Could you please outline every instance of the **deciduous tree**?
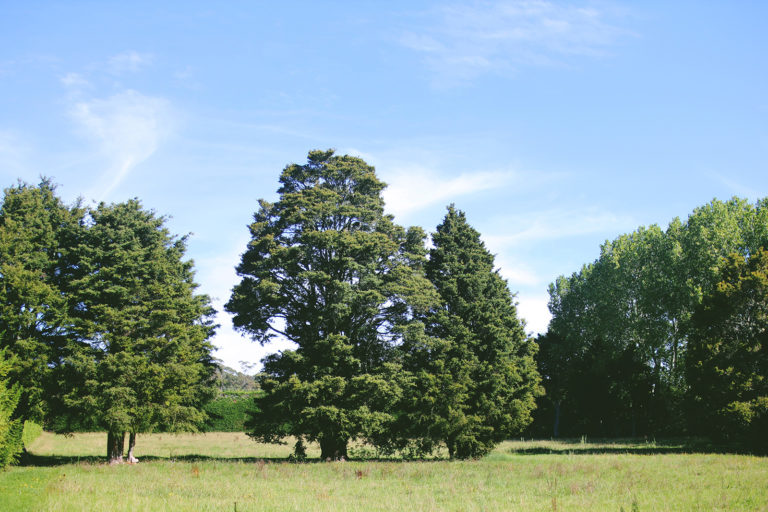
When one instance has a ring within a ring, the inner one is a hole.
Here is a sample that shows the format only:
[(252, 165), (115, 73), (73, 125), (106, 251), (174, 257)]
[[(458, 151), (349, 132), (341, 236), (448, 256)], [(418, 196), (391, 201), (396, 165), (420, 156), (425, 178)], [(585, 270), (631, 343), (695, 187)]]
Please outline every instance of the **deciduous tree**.
[(711, 294), (707, 295), (692, 317), (692, 328), (688, 343), (687, 372), (690, 395), (695, 407), (693, 419), (697, 420), (696, 431), (715, 435), (722, 438), (745, 442), (757, 449), (766, 450), (768, 446), (765, 436), (768, 429), (768, 251), (760, 249), (747, 258), (738, 254), (730, 255), (721, 271), (721, 280)]

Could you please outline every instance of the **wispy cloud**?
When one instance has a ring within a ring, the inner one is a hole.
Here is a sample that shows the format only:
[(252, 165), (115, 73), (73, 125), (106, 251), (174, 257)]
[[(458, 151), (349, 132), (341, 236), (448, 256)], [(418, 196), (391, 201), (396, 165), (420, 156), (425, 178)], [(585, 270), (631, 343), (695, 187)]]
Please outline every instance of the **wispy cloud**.
[(8, 130), (0, 130), (0, 170), (7, 175), (14, 178), (25, 177), (27, 173), (26, 159), (27, 153), (27, 147), (16, 133)]
[(149, 65), (153, 62), (154, 58), (151, 54), (141, 53), (134, 51), (126, 51), (110, 58), (107, 65), (108, 70), (113, 74), (117, 75), (132, 72), (136, 72)]
[(738, 195), (738, 196), (750, 199), (755, 200), (765, 195), (752, 186), (747, 186), (731, 178), (720, 175), (716, 175), (716, 179), (722, 183), (729, 191), (729, 193)]
[(467, 173), (452, 177), (448, 177), (426, 168), (414, 166), (415, 167), (401, 167), (396, 171), (387, 174), (388, 187), (383, 194), (387, 212), (401, 217), (440, 202), (452, 201), (458, 197), (486, 190), (499, 188), (507, 185), (517, 179), (517, 173), (492, 171), (486, 172)]
[(488, 244), (499, 249), (535, 241), (559, 239), (604, 232), (619, 232), (636, 227), (637, 223), (631, 217), (619, 215), (597, 208), (571, 210), (550, 210), (509, 217), (505, 217), (502, 222), (508, 231), (504, 234), (484, 236)]
[(73, 91), (79, 91), (85, 88), (90, 87), (90, 82), (83, 75), (78, 73), (70, 72), (60, 78), (60, 81), (64, 86)]
[(588, 3), (570, 4), (540, 0), (498, 0), (446, 5), (431, 13), (427, 25), (404, 33), (399, 40), (401, 44), (423, 54), (429, 66), (444, 80), (464, 81), (486, 72), (505, 73), (526, 66), (557, 65), (568, 64), (574, 56), (598, 56), (606, 54), (619, 37), (629, 33), (614, 22), (615, 13), (611, 10), (595, 7)]
[(102, 99), (93, 99), (75, 102), (71, 110), (72, 118), (84, 134), (96, 142), (100, 151), (112, 163), (108, 176), (105, 176), (96, 194), (100, 199), (104, 199), (118, 187), (132, 169), (152, 156), (157, 150), (162, 141), (172, 133), (174, 125), (174, 116), (168, 101), (162, 98), (147, 96), (133, 90), (127, 90)]
[(494, 260), (495, 268), (499, 269), (500, 273), (509, 283), (512, 288), (540, 286), (546, 282), (529, 264), (513, 255), (507, 248), (499, 237), (480, 235), (488, 251), (494, 255)]

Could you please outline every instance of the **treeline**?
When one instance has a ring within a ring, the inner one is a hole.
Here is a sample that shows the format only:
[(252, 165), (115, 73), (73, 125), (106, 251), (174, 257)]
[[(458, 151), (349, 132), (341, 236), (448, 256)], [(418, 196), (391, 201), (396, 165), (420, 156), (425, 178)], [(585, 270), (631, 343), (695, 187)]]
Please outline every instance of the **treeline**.
[[(345, 457), (350, 440), (369, 442), (382, 452), (421, 456), (446, 445), (452, 458), (483, 456), (498, 442), (521, 431), (531, 422), (540, 380), (533, 361), (537, 345), (525, 333), (506, 283), (494, 268), (494, 259), (461, 212), (450, 206), (427, 251), (424, 230), (398, 226), (383, 212), (382, 183), (362, 159), (314, 150), (305, 165), (287, 165), (281, 176), (278, 202), (261, 202), (250, 227), (252, 238), (237, 269), (242, 278), (226, 306), (238, 328), (263, 344), (276, 334), (296, 342), (297, 348), (266, 357), (257, 393), (249, 390), (254, 381), (228, 369), (216, 369), (209, 340), (215, 330), (209, 298), (196, 293), (192, 262), (184, 259), (187, 238), (170, 235), (162, 218), (143, 208), (138, 200), (87, 207), (62, 203), (49, 179), (36, 186), (22, 184), (6, 189), (0, 213), (0, 309), (0, 429), (1, 446), (11, 446), (8, 462), (17, 455), (22, 422), (32, 419), (57, 432), (106, 430), (109, 461), (123, 460), (125, 435), (129, 434), (128, 459), (132, 461), (136, 435), (141, 432), (247, 428), (253, 437), (267, 442), (296, 437), (295, 458), (303, 458), (305, 441), (319, 442), (323, 458)], [(235, 386), (247, 390), (241, 394), (221, 389)]]
[(550, 287), (551, 322), (547, 333), (539, 338), (538, 364), (546, 390), (532, 432), (539, 435), (576, 435), (617, 436), (693, 434), (715, 436), (720, 439), (746, 441), (764, 450), (768, 416), (768, 289), (766, 281), (768, 236), (768, 199), (753, 204), (737, 198), (724, 202), (715, 200), (695, 210), (685, 222), (675, 218), (664, 231), (654, 224), (604, 243), (599, 258), (568, 277), (559, 277)]
[(79, 203), (64, 205), (51, 182), (45, 179), (37, 186), (22, 184), (6, 189), (0, 211), (0, 412), (0, 442), (12, 454), (2, 459), (9, 463), (20, 451), (20, 424), (29, 419), (61, 432), (86, 429), (107, 431), (109, 460), (122, 460), (125, 434), (130, 433), (129, 459), (137, 433), (159, 430), (194, 430), (206, 420), (201, 406), (213, 395), (214, 364), (209, 339), (215, 329), (209, 297), (195, 293), (192, 262), (184, 259), (187, 238), (172, 236), (165, 227), (165, 219), (145, 210), (137, 200), (86, 208)]
[(310, 151), (306, 165), (290, 164), (281, 173), (277, 201), (259, 203), (237, 271), (240, 280), (225, 307), (238, 329), (263, 345), (276, 336), (293, 341), (297, 348), (269, 355), (257, 380), (216, 364), (210, 339), (215, 329), (209, 297), (197, 293), (192, 261), (185, 259), (186, 238), (170, 235), (163, 219), (134, 200), (91, 207), (61, 202), (50, 180), (6, 188), (0, 212), (0, 466), (13, 461), (21, 449), (24, 421), (32, 420), (56, 432), (106, 430), (109, 460), (122, 461), (126, 433), (130, 461), (137, 433), (156, 431), (245, 430), (255, 439), (266, 442), (295, 438), (294, 459), (305, 458), (305, 442), (319, 442), (323, 459), (345, 457), (352, 439), (372, 444), (380, 453), (419, 457), (445, 446), (453, 459), (486, 455), (499, 441), (524, 433), (548, 437), (567, 435), (620, 436), (702, 434), (765, 449), (768, 424), (768, 202), (716, 201), (694, 211), (685, 222), (675, 219), (665, 230), (653, 225), (603, 244), (598, 260), (549, 286), (552, 320), (547, 333), (534, 340), (526, 335), (513, 296), (477, 232), (452, 205), (430, 239), (420, 227), (403, 228), (384, 212), (383, 184), (364, 160), (328, 151)]

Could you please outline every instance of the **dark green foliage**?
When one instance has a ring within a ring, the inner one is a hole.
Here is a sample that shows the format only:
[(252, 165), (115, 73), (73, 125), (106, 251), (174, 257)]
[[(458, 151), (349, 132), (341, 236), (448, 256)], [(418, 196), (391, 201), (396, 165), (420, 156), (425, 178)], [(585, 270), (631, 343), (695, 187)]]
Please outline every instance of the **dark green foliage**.
[(547, 334), (539, 339), (540, 349), (538, 361), (547, 392), (539, 419), (546, 417), (546, 425), (539, 421), (537, 433), (551, 435), (556, 419), (560, 419), (560, 433), (567, 435), (626, 436), (646, 434), (661, 435), (680, 434), (685, 431), (684, 400), (687, 383), (683, 364), (691, 328), (691, 316), (704, 297), (715, 291), (724, 257), (733, 252), (747, 257), (768, 241), (768, 202), (762, 200), (753, 205), (737, 198), (726, 202), (714, 201), (694, 211), (684, 223), (674, 219), (665, 231), (656, 226), (645, 227), (606, 243), (601, 248), (600, 257), (569, 277), (560, 277), (550, 287), (550, 310), (553, 316)]
[(71, 304), (62, 288), (71, 277), (76, 265), (72, 257), (84, 212), (77, 206), (67, 208), (55, 194), (55, 186), (45, 178), (37, 187), (22, 184), (6, 189), (0, 213), (0, 348), (6, 349), (9, 356), (15, 356), (14, 365), (9, 371), (10, 381), (19, 383), (23, 389), (17, 414), (41, 422), (46, 412), (46, 399), (52, 391), (51, 370), (60, 360), (72, 333)]
[(230, 391), (219, 393), (221, 394), (204, 405), (204, 410), (208, 417), (205, 424), (205, 430), (211, 432), (245, 432), (246, 428), (245, 425), (247, 421), (254, 412), (254, 398), (261, 392), (255, 391)]
[(111, 205), (101, 204), (90, 213), (90, 220), (77, 247), (78, 272), (66, 288), (74, 301), (73, 314), (76, 319), (77, 339), (69, 342), (66, 359), (55, 369), (61, 396), (56, 412), (60, 418), (55, 427), (62, 429), (91, 427), (107, 431), (121, 437), (123, 432), (169, 431), (194, 430), (205, 420), (201, 405), (213, 394), (213, 373), (215, 369), (208, 340), (215, 328), (210, 319), (213, 311), (206, 296), (196, 295), (191, 261), (184, 261), (185, 239), (172, 237), (164, 226), (164, 220), (143, 209), (137, 200)]
[(494, 258), (485, 247), (478, 232), (468, 225), (464, 214), (450, 206), (443, 222), (432, 237), (434, 246), (425, 265), (426, 274), (440, 294), (441, 303), (420, 318), (424, 324), (424, 332), (412, 328), (405, 339), (406, 367), (413, 374), (406, 409), (410, 435), (427, 443), (426, 447), (444, 441), (452, 458), (478, 457), (487, 453), (500, 441), (520, 433), (530, 422), (536, 395), (540, 393), (539, 377), (533, 360), (537, 345), (526, 335), (507, 284), (494, 269)]
[(14, 462), (23, 447), (22, 441), (23, 423), (22, 419), (12, 419), (20, 398), (21, 390), (18, 384), (10, 386), (8, 376), (12, 366), (11, 361), (7, 360), (3, 349), (0, 353), (0, 469)]
[(353, 438), (382, 439), (387, 436), (401, 392), (399, 363), (393, 358), (401, 327), (409, 322), (414, 308), (424, 308), (435, 300), (434, 291), (413, 262), (423, 258), (423, 231), (416, 229), (404, 230), (383, 214), (382, 191), (385, 185), (377, 179), (374, 169), (358, 158), (334, 155), (332, 151), (310, 151), (306, 165), (287, 165), (281, 176), (278, 202), (261, 201), (250, 228), (252, 238), (236, 272), (242, 277), (225, 309), (234, 314), (234, 326), (264, 344), (277, 334), (295, 342), (298, 347), (265, 358), (264, 375), (260, 383), (264, 394), (256, 400), (259, 411), (250, 425), (254, 437), (263, 441), (277, 441), (289, 435), (321, 443), (322, 458), (345, 456), (348, 441)]
[(693, 408), (691, 419), (695, 421), (693, 426), (698, 432), (713, 435), (721, 439), (737, 441), (762, 451), (768, 451), (766, 436), (768, 432), (768, 251), (761, 249), (746, 257), (733, 253), (721, 269), (721, 280), (714, 291), (707, 295), (692, 317), (686, 362), (688, 381)]

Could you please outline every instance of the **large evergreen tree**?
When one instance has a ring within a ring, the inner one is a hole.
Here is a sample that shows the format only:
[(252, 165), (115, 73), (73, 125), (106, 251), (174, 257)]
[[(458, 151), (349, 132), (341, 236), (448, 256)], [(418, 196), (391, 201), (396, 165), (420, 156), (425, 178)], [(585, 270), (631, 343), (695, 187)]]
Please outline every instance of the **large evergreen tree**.
[(52, 369), (59, 361), (72, 333), (71, 304), (63, 288), (71, 277), (76, 265), (72, 258), (73, 247), (77, 244), (77, 238), (84, 212), (78, 205), (69, 208), (55, 195), (55, 186), (44, 178), (38, 186), (22, 184), (6, 189), (0, 211), (0, 348), (7, 349), (7, 355), (14, 358), (14, 363), (7, 374), (11, 382), (19, 383), (23, 388), (16, 414), (41, 422), (45, 414), (47, 398), (50, 394)]
[(165, 219), (143, 209), (137, 199), (124, 203), (109, 205), (101, 204), (91, 212), (87, 229), (83, 231), (77, 254), (78, 274), (67, 289), (75, 302), (74, 309), (78, 338), (69, 345), (67, 357), (57, 369), (58, 382), (61, 392), (58, 428), (65, 430), (72, 425), (96, 427), (108, 431), (108, 456), (111, 461), (121, 461), (124, 433), (130, 432), (132, 449), (136, 433), (158, 429), (174, 431), (196, 429), (205, 418), (201, 405), (212, 395), (215, 366), (211, 355), (212, 347), (208, 340), (215, 328), (211, 320), (213, 313), (207, 296), (195, 294), (192, 262), (184, 259), (186, 239), (173, 237), (164, 226)]
[(393, 223), (391, 216), (384, 215), (381, 192), (385, 186), (376, 176), (373, 168), (358, 158), (334, 155), (331, 151), (310, 151), (306, 165), (287, 165), (280, 178), (279, 199), (274, 204), (262, 200), (250, 228), (252, 238), (236, 271), (242, 277), (225, 309), (234, 314), (234, 325), (264, 345), (276, 334), (294, 342), (297, 347), (265, 358), (262, 396), (256, 400), (260, 412), (253, 417), (251, 436), (264, 441), (274, 441), (289, 436), (298, 436), (297, 454), (301, 454), (303, 440), (319, 441), (323, 458), (345, 456), (350, 438), (383, 439), (396, 418), (395, 407), (401, 395), (400, 370), (393, 351), (401, 336), (401, 327), (410, 321), (413, 308), (424, 308), (435, 299), (434, 290), (414, 263), (423, 258), (423, 231), (413, 228), (407, 231)]
[(485, 247), (478, 232), (467, 223), (465, 214), (452, 206), (432, 237), (433, 245), (425, 266), (426, 274), (440, 295), (441, 303), (422, 317), (425, 327), (424, 337), (416, 337), (417, 343), (407, 342), (409, 369), (415, 374), (416, 392), (411, 413), (413, 422), (421, 433), (437, 438), (446, 444), (451, 457), (464, 458), (481, 456), (489, 452), (497, 442), (519, 433), (531, 422), (536, 397), (540, 392), (539, 378), (534, 361), (537, 345), (525, 334), (523, 322), (518, 318), (513, 296), (505, 281), (494, 268), (494, 258)]

